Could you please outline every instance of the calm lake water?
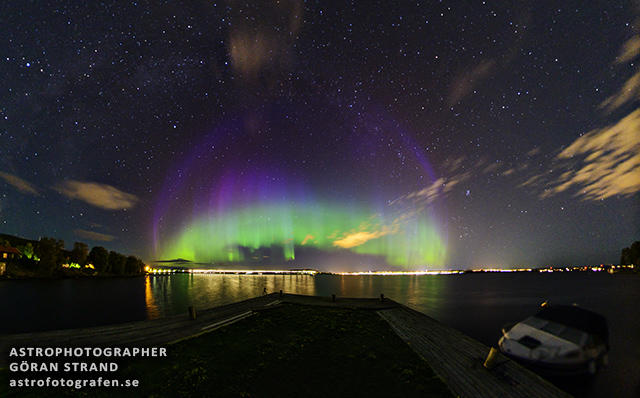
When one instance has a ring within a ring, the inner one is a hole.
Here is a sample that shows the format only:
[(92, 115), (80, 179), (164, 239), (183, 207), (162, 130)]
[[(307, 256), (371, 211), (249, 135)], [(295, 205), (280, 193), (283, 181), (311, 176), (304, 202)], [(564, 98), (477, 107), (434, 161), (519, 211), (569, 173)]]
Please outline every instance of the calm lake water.
[(505, 323), (521, 320), (536, 311), (539, 304), (546, 300), (557, 303), (575, 303), (605, 315), (609, 322), (611, 344), (610, 365), (594, 378), (581, 378), (555, 382), (576, 396), (601, 397), (640, 397), (640, 275), (611, 275), (604, 273), (560, 273), (544, 274), (530, 273), (496, 274), (480, 274), (411, 276), (264, 275), (199, 275), (177, 274), (169, 276), (111, 279), (0, 281), (0, 333), (10, 333), (81, 327), (154, 318), (186, 312), (189, 305), (204, 308), (225, 304), (260, 295), (265, 287), (270, 293), (281, 289), (286, 292), (312, 295), (362, 297), (377, 297), (381, 294), (414, 308), (487, 344), (496, 346), (501, 328)]

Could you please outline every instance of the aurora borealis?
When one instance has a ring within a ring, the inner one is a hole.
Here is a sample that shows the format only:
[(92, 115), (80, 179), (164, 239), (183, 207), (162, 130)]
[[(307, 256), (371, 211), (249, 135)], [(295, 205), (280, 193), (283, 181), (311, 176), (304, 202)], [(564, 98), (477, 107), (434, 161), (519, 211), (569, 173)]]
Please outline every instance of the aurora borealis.
[(636, 3), (602, 1), (553, 4), (534, 2), (323, 2), (292, 0), (273, 2), (74, 2), (58, 0), (32, 3), (5, 1), (0, 19), (3, 26), (0, 107), (0, 232), (36, 239), (45, 235), (63, 239), (69, 248), (75, 240), (138, 256), (147, 261), (181, 259), (218, 266), (306, 267), (332, 271), (486, 268), (617, 263), (621, 249), (640, 237), (640, 70), (640, 10)]
[[(255, 156), (254, 147), (264, 148), (265, 142), (257, 136), (247, 137), (250, 132), (240, 118), (215, 129), (178, 162), (177, 171), (168, 176), (164, 189), (174, 195), (174, 199), (164, 198), (156, 204), (154, 228), (154, 245), (162, 258), (181, 258), (202, 263), (223, 264), (259, 264), (265, 266), (280, 266), (284, 263), (315, 266), (331, 253), (351, 254), (351, 261), (361, 254), (369, 267), (425, 267), (442, 263), (446, 257), (446, 241), (441, 238), (442, 232), (432, 209), (417, 201), (402, 199), (394, 200), (399, 194), (392, 195), (387, 187), (380, 186), (378, 171), (381, 166), (377, 156), (365, 155), (362, 162), (355, 162), (345, 155), (362, 149), (367, 139), (388, 140), (394, 136), (379, 127), (391, 129), (392, 125), (379, 117), (361, 120), (356, 127), (360, 132), (347, 141), (343, 141), (340, 148), (330, 148), (334, 162), (345, 174), (354, 169), (362, 176), (369, 175), (368, 180), (361, 180), (359, 184), (328, 184), (325, 173), (310, 172), (294, 174), (276, 170), (278, 165), (270, 165), (264, 155), (258, 155), (261, 160), (258, 167), (203, 155), (211, 148), (222, 147), (235, 158)], [(298, 128), (286, 118), (304, 112), (294, 107), (285, 112), (280, 109), (267, 114), (261, 119), (252, 118), (253, 127), (273, 124), (287, 128)], [(304, 162), (307, 154), (295, 152), (295, 142), (270, 138), (268, 144), (287, 154), (290, 162)], [(420, 179), (431, 178), (432, 172), (424, 157), (410, 151), (401, 162), (412, 163)], [(395, 135), (403, 140), (396, 145), (397, 150), (403, 150), (412, 144), (404, 131), (394, 128)], [(179, 205), (186, 199), (192, 205), (189, 214), (179, 211), (185, 207)], [(320, 150), (330, 133), (325, 133), (314, 146)], [(167, 229), (166, 224), (181, 227)], [(199, 187), (194, 195), (193, 187)]]
[(289, 204), (257, 205), (224, 213), (218, 217), (200, 216), (166, 244), (165, 255), (171, 258), (188, 258), (196, 261), (216, 263), (251, 262), (281, 265), (285, 261), (296, 260), (296, 254), (308, 246), (324, 251), (351, 250), (356, 253), (380, 256), (378, 266), (389, 264), (398, 266), (438, 264), (444, 257), (445, 248), (433, 226), (426, 220), (413, 220), (409, 222), (397, 222), (387, 225), (359, 209), (355, 211), (320, 203), (312, 203), (305, 205)]

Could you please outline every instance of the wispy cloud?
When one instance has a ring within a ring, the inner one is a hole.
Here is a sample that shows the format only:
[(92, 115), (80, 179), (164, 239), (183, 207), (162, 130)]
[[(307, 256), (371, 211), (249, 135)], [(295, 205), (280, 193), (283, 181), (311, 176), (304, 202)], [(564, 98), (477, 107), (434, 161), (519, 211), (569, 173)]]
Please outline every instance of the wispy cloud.
[[(640, 99), (640, 71), (638, 71), (632, 75), (617, 92), (604, 100), (599, 107), (606, 110), (609, 113), (632, 101)], [(640, 35), (635, 35), (622, 45), (620, 52), (613, 64), (619, 64), (617, 65), (631, 61), (640, 55)], [(636, 22), (640, 22), (639, 18)]]
[(640, 71), (629, 78), (618, 92), (604, 100), (599, 107), (606, 110), (608, 113), (631, 101), (640, 99)]
[(542, 175), (534, 175), (518, 185), (518, 187), (522, 187), (535, 186), (539, 185), (542, 180)]
[(468, 71), (464, 71), (454, 78), (447, 101), (450, 106), (456, 104), (470, 94), (476, 85), (487, 77), (495, 66), (495, 61), (491, 59), (489, 60), (483, 60)]
[(70, 198), (81, 200), (91, 205), (109, 210), (116, 210), (132, 208), (139, 201), (135, 195), (124, 192), (112, 186), (93, 182), (88, 182), (69, 180), (55, 187), (58, 192)]
[(246, 79), (252, 80), (266, 72), (273, 72), (284, 68), (292, 56), (291, 47), (296, 38), (303, 20), (302, 15), (304, 7), (301, 0), (286, 0), (274, 3), (266, 2), (259, 7), (254, 15), (241, 14), (237, 15), (238, 22), (231, 27), (228, 43), (228, 49), (234, 70)]
[(230, 53), (233, 65), (235, 69), (246, 75), (255, 75), (264, 65), (268, 59), (268, 54), (277, 46), (268, 38), (256, 33), (237, 32), (232, 34), (230, 38)]
[[(631, 196), (640, 191), (640, 109), (636, 109), (621, 119), (604, 127), (595, 129), (579, 137), (555, 156), (548, 172), (532, 176), (518, 186), (544, 190), (539, 195), (540, 199), (571, 191), (582, 200), (600, 200), (615, 196)], [(599, 106), (609, 115), (624, 106), (640, 99), (640, 70), (631, 76), (616, 93), (602, 102)], [(613, 64), (621, 64), (632, 60), (640, 55), (640, 36), (636, 35), (623, 44), (618, 56)]]
[(632, 60), (640, 55), (640, 35), (635, 35), (625, 42), (621, 49), (619, 54), (614, 63), (619, 64), (627, 62)]
[(340, 238), (335, 240), (333, 243), (334, 246), (343, 248), (347, 249), (359, 246), (371, 240), (376, 239), (389, 234), (397, 232), (397, 228), (392, 228), (387, 226), (383, 226), (383, 227), (377, 230), (371, 231), (354, 231), (347, 233)]
[(466, 169), (478, 169), (484, 167), (484, 161), (471, 162), (466, 158), (462, 156), (461, 157), (448, 159), (442, 164), (442, 168), (445, 175), (433, 181), (428, 185), (420, 189), (400, 196), (389, 203), (390, 206), (397, 206), (415, 209), (411, 212), (420, 211), (432, 204), (438, 199), (448, 195), (455, 187), (471, 178), (472, 173)]
[(555, 160), (559, 163), (560, 176), (548, 182), (546, 191), (539, 196), (545, 198), (572, 189), (576, 189), (575, 196), (580, 197), (584, 200), (595, 200), (604, 199), (615, 195), (630, 196), (640, 191), (640, 109), (637, 109), (616, 123), (600, 129), (593, 130), (575, 140), (572, 144), (557, 155)]
[(446, 172), (447, 176), (438, 178), (426, 186), (418, 190), (404, 194), (389, 202), (386, 210), (381, 214), (372, 215), (369, 221), (363, 223), (356, 229), (343, 233), (334, 233), (328, 237), (333, 240), (333, 246), (348, 249), (362, 245), (369, 241), (389, 235), (393, 235), (405, 230), (407, 226), (423, 215), (424, 211), (439, 199), (447, 196), (456, 187), (471, 178), (472, 174), (467, 168), (480, 168), (484, 166), (485, 161), (471, 162), (465, 157), (447, 159), (442, 165), (442, 169)]
[(482, 171), (485, 174), (493, 173), (493, 172), (497, 171), (501, 164), (494, 162), (486, 166)]
[(447, 178), (443, 177), (439, 178), (428, 186), (418, 191), (406, 195), (406, 199), (411, 199), (417, 202), (422, 202), (425, 204), (431, 204), (437, 199), (452, 191), (454, 187), (467, 180), (471, 177), (471, 172), (464, 172)]
[(73, 231), (79, 237), (94, 241), (102, 241), (107, 242), (115, 240), (115, 236), (81, 229), (77, 229)]
[(313, 235), (307, 234), (303, 240), (302, 239), (301, 245), (305, 245), (307, 243), (315, 239)]
[(532, 157), (537, 155), (540, 154), (541, 150), (540, 147), (534, 147), (534, 148), (530, 150), (527, 152), (527, 156)]
[(510, 168), (502, 172), (502, 176), (508, 176), (516, 172), (516, 169), (514, 168)]
[(40, 195), (39, 191), (36, 186), (28, 182), (23, 179), (11, 174), (4, 172), (0, 172), (0, 178), (4, 179), (6, 183), (7, 183), (17, 189), (21, 192), (27, 194), (38, 196)]

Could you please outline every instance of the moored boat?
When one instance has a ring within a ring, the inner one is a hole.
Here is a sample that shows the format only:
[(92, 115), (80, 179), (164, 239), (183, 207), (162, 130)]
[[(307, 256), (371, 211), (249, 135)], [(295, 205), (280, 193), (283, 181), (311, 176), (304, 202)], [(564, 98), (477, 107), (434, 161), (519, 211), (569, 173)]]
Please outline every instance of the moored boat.
[(588, 373), (593, 375), (603, 366), (607, 366), (609, 345), (608, 340), (608, 328), (606, 319), (601, 315), (574, 305), (550, 305), (545, 302), (537, 313), (510, 327), (503, 329), (503, 335), (500, 339), (498, 344), (502, 353), (516, 360), (551, 373), (572, 374)]

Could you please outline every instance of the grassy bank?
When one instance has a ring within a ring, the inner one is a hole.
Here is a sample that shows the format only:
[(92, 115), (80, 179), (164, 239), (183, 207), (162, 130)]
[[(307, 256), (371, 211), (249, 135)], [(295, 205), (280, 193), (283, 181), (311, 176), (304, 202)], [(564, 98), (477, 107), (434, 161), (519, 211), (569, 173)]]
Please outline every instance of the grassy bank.
[(119, 360), (122, 370), (116, 374), (118, 379), (137, 378), (142, 386), (136, 389), (83, 389), (78, 392), (68, 389), (26, 389), (6, 391), (8, 384), (8, 371), (2, 371), (2, 397), (8, 392), (20, 391), (19, 396), (122, 396), (158, 396), (290, 397), (323, 397), (366, 396), (385, 397), (450, 396), (449, 390), (422, 359), (417, 356), (374, 311), (337, 309), (286, 304), (257, 314), (227, 327), (168, 347), (169, 358), (138, 360), (125, 363)]

